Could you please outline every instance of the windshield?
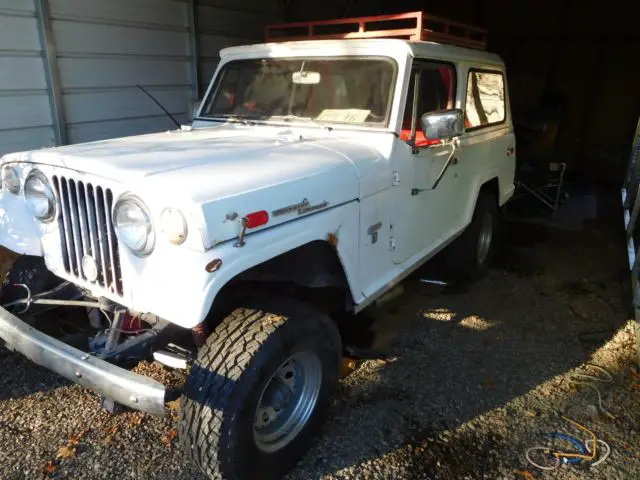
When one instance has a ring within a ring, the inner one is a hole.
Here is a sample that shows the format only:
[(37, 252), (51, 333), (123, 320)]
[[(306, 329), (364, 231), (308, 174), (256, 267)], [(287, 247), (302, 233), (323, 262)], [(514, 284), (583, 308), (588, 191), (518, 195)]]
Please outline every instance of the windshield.
[(291, 59), (257, 59), (233, 61), (224, 66), (201, 112), (201, 117), (234, 118), (253, 120), (309, 120), (324, 122), (381, 126), (387, 123), (390, 111), (393, 81), (395, 76), (395, 65), (390, 59), (349, 57), (324, 59), (313, 58)]

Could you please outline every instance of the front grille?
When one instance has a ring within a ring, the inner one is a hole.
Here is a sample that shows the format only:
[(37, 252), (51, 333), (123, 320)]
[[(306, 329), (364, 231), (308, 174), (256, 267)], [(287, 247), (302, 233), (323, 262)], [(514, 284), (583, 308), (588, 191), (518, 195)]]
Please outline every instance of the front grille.
[(83, 272), (82, 259), (87, 255), (92, 257), (98, 266), (98, 276), (95, 282), (105, 289), (120, 296), (124, 294), (117, 238), (114, 231), (110, 214), (112, 210), (114, 198), (110, 189), (71, 179), (61, 176), (53, 176), (53, 182), (60, 204), (61, 214), (59, 218), (63, 262), (67, 272), (86, 282), (90, 281)]

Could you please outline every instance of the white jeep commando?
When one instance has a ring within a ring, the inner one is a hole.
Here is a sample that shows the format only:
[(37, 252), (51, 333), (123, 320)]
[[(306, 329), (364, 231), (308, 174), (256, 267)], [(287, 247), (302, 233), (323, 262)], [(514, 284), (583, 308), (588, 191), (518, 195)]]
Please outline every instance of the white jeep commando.
[[(163, 416), (166, 402), (181, 397), (179, 434), (186, 453), (210, 479), (278, 479), (300, 459), (317, 435), (339, 372), (344, 345), (334, 317), (358, 312), (392, 292), (401, 281), (441, 250), (450, 273), (472, 279), (487, 270), (498, 212), (514, 191), (515, 146), (504, 65), (498, 56), (479, 50), (432, 42), (383, 39), (289, 41), (223, 49), (220, 63), (191, 126), (167, 132), (5, 155), (0, 162), (0, 245), (20, 254), (0, 292), (0, 337), (7, 347), (67, 378), (100, 393), (107, 408), (121, 405)], [(184, 387), (175, 390), (128, 370), (140, 360), (154, 358), (168, 367), (186, 369)], [(75, 329), (55, 328), (60, 321), (75, 323)]]

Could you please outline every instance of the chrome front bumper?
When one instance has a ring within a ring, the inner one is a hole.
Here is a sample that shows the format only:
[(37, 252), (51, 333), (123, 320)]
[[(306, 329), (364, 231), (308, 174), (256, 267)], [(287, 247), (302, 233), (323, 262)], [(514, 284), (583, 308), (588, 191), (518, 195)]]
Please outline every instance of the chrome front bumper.
[(95, 391), (128, 407), (160, 416), (165, 415), (165, 386), (158, 382), (147, 377), (136, 374), (81, 351), (47, 335), (30, 326), (0, 306), (0, 338), (6, 342), (8, 348), (19, 352), (34, 362), (72, 381)]

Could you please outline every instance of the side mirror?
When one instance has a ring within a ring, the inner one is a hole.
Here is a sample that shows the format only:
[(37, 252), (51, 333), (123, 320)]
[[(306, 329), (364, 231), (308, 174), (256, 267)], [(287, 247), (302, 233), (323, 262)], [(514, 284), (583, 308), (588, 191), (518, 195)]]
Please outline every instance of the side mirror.
[(459, 109), (452, 109), (450, 110), (427, 113), (421, 116), (421, 124), (423, 132), (426, 138), (430, 140), (442, 140), (454, 138), (460, 136), (464, 131), (463, 111)]

